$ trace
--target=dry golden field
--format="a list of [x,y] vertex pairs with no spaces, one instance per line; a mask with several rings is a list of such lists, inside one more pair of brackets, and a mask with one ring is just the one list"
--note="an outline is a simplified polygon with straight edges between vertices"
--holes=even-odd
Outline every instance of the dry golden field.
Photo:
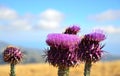
[[[25,65],[17,65],[15,71],[16,69],[16,76],[57,76],[57,68],[55,67],[50,66],[52,65],[46,64],[27,64]],[[91,76],[120,76],[120,61],[115,61],[113,62],[104,62],[100,63],[102,62],[98,62],[94,64],[93,64],[91,72]],[[70,69],[70,75],[68,76],[83,76],[84,65],[82,64],[77,67],[73,68]],[[9,76],[9,72],[10,68],[9,65],[0,65],[0,76]]]

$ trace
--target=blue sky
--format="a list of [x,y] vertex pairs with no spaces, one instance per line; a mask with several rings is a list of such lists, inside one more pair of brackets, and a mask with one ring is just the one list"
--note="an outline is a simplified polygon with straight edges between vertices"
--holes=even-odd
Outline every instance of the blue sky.
[[120,56],[120,40],[119,42],[120,36],[120,1],[118,0],[99,0],[101,1],[95,0],[61,0],[57,1],[53,0],[18,0],[0,0],[0,40],[11,43],[11,44],[23,46],[28,47],[39,48],[43,49],[46,48],[45,41],[47,34],[54,32],[56,32],[60,33],[64,31],[66,27],[67,27],[74,24],[79,25],[80,25],[81,29],[81,33],[80,31],[79,35],[87,34],[85,33],[90,33],[94,28],[98,28],[102,29],[106,32],[107,38],[103,43],[107,44],[106,45],[104,49],[110,53],[111,54],[119,54]]

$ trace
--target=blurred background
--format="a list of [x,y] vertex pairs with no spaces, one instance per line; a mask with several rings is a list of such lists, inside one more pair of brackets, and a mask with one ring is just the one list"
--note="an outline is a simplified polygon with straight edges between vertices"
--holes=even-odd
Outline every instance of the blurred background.
[[[57,69],[52,67],[47,64],[43,64],[45,63],[45,58],[43,58],[44,52],[47,47],[48,49],[48,47],[45,42],[48,33],[62,33],[68,27],[74,25],[79,25],[81,29],[79,35],[81,36],[85,34],[89,33],[95,29],[100,29],[104,30],[105,33],[107,38],[106,39],[102,44],[105,44],[105,47],[103,48],[105,52],[101,61],[97,63],[96,62],[93,66],[92,76],[120,76],[120,24],[120,1],[118,0],[99,0],[101,1],[93,0],[92,1],[86,0],[61,0],[57,1],[53,0],[49,1],[49,0],[19,0],[0,0],[0,65],[0,76],[8,76],[9,74],[9,69],[8,65],[2,65],[5,64],[2,59],[2,53],[4,48],[9,45],[14,45],[20,47],[22,51],[24,54],[24,58],[22,62],[23,63],[17,66],[19,67],[15,70],[18,70],[17,76],[26,76],[26,71],[27,73],[28,71],[27,76],[57,76]],[[71,73],[70,76],[78,76],[82,75],[83,68],[81,69],[77,68],[73,68]],[[41,72],[45,69],[49,69],[44,74]],[[25,70],[24,71],[24,67],[28,68],[30,69]],[[52,71],[56,71],[56,73],[54,72],[52,75]],[[83,63],[81,66],[83,67]],[[35,67],[38,66],[37,68]]]

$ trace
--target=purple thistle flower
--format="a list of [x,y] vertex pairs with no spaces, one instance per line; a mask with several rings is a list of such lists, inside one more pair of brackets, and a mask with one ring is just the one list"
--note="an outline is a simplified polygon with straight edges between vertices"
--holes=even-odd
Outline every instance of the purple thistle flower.
[[46,41],[49,46],[53,46],[58,47],[60,46],[64,48],[68,48],[70,52],[71,51],[73,51],[71,50],[75,48],[73,47],[77,47],[76,46],[79,42],[80,38],[79,37],[75,35],[61,34],[50,34],[47,36],[47,40]]
[[50,48],[47,52],[47,61],[54,66],[59,66],[68,67],[77,65],[79,61],[78,60],[77,54],[78,50],[77,51],[78,47],[78,43],[80,42],[80,38],[79,37],[75,35],[61,34],[57,34],[53,33],[55,34],[49,34],[47,37],[46,43],[50,46]]
[[80,31],[80,27],[75,25],[74,25],[70,27],[69,27],[65,30],[64,34],[76,34]]
[[105,40],[106,39],[105,35],[103,31],[99,29],[95,30],[93,30],[95,31],[91,33],[86,35],[86,39],[97,41],[100,41],[98,42]]
[[4,61],[10,63],[11,64],[15,64],[19,63],[22,59],[23,56],[20,50],[21,49],[19,49],[16,47],[12,46],[8,46],[4,51],[3,53],[3,57]]
[[78,55],[81,61],[90,62],[95,62],[101,59],[101,56],[103,52],[102,48],[105,46],[102,46],[98,43],[101,43],[99,42],[105,39],[105,35],[103,33],[97,32],[92,32],[94,33],[86,34],[82,40],[81,41],[79,45],[79,54]]

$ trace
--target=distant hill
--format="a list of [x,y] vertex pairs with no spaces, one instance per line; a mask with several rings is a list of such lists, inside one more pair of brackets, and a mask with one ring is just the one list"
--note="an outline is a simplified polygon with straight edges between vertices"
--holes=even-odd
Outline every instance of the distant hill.
[[0,52],[2,52],[2,51],[5,47],[9,45],[8,43],[1,41],[0,42]]
[[102,61],[111,61],[120,60],[120,55],[108,55],[110,54],[103,56],[101,60]]
[[[44,63],[45,62],[45,58],[43,57],[44,53],[44,50],[39,49],[35,48],[28,48],[19,46],[17,47],[20,47],[22,52],[23,52],[24,56],[23,63],[22,61],[23,64],[30,63]],[[2,41],[0,41],[0,64],[4,64],[4,62],[2,58],[3,58],[2,55],[3,49],[9,45],[11,45],[9,43]],[[120,56],[112,55],[105,55],[102,59],[101,61],[109,61],[120,60]]]

